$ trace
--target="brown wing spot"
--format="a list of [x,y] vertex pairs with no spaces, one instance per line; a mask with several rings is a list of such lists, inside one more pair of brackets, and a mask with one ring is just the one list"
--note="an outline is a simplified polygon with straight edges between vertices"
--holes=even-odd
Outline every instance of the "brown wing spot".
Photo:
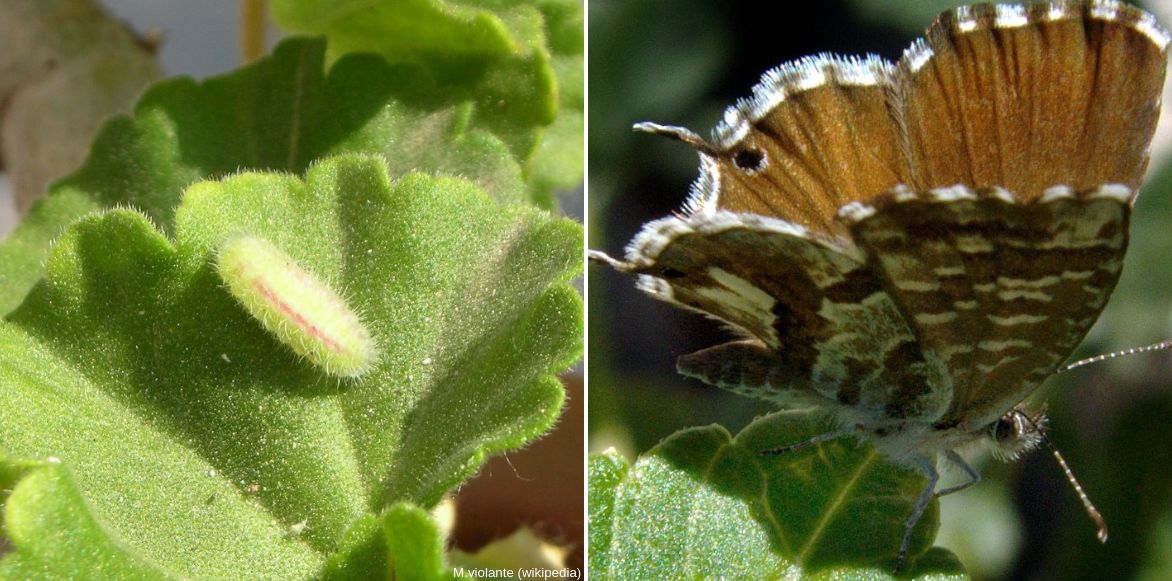
[[904,341],[888,352],[883,363],[885,383],[896,387],[885,407],[885,413],[891,418],[905,418],[917,415],[922,404],[921,397],[931,392],[933,387],[925,376],[917,370],[918,363],[924,363],[924,356],[918,341]]
[[854,358],[844,360],[847,367],[847,380],[843,382],[838,391],[837,396],[838,402],[844,405],[851,406],[857,405],[861,399],[862,381],[873,372],[875,362],[871,360],[866,361]]

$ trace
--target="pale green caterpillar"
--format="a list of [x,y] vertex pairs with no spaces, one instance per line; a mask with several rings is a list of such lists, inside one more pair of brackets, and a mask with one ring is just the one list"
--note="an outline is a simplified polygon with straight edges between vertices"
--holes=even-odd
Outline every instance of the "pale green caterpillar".
[[248,312],[281,342],[331,375],[342,377],[359,377],[372,368],[376,353],[375,343],[367,329],[339,295],[274,245],[263,238],[246,235],[228,239],[220,248],[217,261],[217,270],[230,292]]

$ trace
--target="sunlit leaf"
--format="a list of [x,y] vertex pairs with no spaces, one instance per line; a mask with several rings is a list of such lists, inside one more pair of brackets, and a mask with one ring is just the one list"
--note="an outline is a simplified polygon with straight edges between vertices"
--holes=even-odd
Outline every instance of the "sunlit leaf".
[[[261,571],[275,578],[302,578],[329,563],[332,572],[364,563],[379,567],[378,535],[363,535],[388,507],[403,501],[425,509],[479,468],[488,455],[521,446],[547,429],[559,414],[565,393],[554,376],[581,356],[581,299],[567,282],[581,267],[581,227],[525,205],[500,205],[470,181],[412,173],[393,179],[378,156],[334,157],[310,168],[304,180],[288,174],[245,173],[189,187],[175,216],[173,241],[136,211],[122,209],[89,216],[67,230],[54,247],[43,281],[0,328],[0,448],[16,458],[58,458],[74,489],[88,511],[75,521],[102,539],[100,546],[121,547],[146,566],[187,578],[239,577],[241,571]],[[354,380],[331,377],[271,334],[228,292],[214,262],[225,241],[242,234],[264,238],[338,293],[369,330],[378,347],[374,369]],[[53,530],[34,528],[16,540],[16,558],[41,562]],[[10,498],[8,512],[23,506]]]

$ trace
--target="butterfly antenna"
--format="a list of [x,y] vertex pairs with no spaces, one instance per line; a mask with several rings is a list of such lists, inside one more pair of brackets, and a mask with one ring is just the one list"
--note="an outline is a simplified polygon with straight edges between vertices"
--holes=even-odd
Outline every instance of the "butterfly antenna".
[[604,264],[608,265],[616,270],[624,272],[631,272],[634,267],[631,263],[625,262],[611,257],[604,252],[593,250],[588,250],[587,256],[590,261],[596,263]]
[[1114,352],[1099,355],[1077,361],[1063,366],[1058,369],[1055,373],[1062,373],[1083,366],[1119,357],[1159,350],[1168,350],[1172,349],[1172,339],[1168,339],[1161,342],[1145,346],[1126,349]]
[[1076,492],[1088,515],[1095,525],[1097,530],[1097,538],[1102,544],[1108,540],[1108,527],[1104,518],[1089,498],[1062,455],[1038,424],[1026,414],[1019,412],[1022,417],[1035,428],[1037,433],[1060,465],[1066,477]]
[[633,125],[634,130],[663,136],[680,141],[689,145],[698,151],[712,157],[717,157],[718,153],[713,145],[709,143],[697,134],[685,128],[673,126],[662,125],[650,122],[643,122]]

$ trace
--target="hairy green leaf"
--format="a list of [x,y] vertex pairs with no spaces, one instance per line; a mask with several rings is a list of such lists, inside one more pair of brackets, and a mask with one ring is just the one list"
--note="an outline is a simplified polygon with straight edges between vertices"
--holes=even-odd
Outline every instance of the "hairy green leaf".
[[[55,460],[42,463],[18,462],[0,459],[0,465],[8,469],[22,464],[26,467],[5,503],[4,518],[5,532],[12,541],[21,547],[21,551],[0,561],[0,579],[43,579],[50,578],[73,579],[99,578],[132,580],[168,578],[167,572],[139,559],[134,553],[110,538],[103,526],[94,516],[82,497],[68,471]],[[36,468],[28,469],[31,464],[38,464]]]
[[[487,455],[520,446],[548,429],[560,411],[564,394],[554,375],[581,356],[582,301],[566,281],[581,269],[581,227],[523,205],[500,205],[469,181],[411,173],[392,180],[381,157],[349,155],[311,166],[304,181],[291,175],[246,173],[189,187],[176,214],[173,242],[136,211],[121,209],[87,217],[68,229],[52,251],[45,278],[0,328],[0,448],[17,458],[60,458],[107,545],[124,547],[149,567],[189,578],[233,578],[250,571],[277,578],[300,578],[326,567],[336,573],[386,565],[386,552],[369,532],[384,526],[375,517],[399,501],[431,508],[448,490],[478,470]],[[226,289],[214,262],[225,241],[241,235],[264,238],[333,290],[356,312],[378,346],[373,369],[356,379],[336,379],[300,357],[249,313]],[[46,532],[14,537],[19,558],[37,559],[39,545],[21,542]]]
[[400,503],[391,507],[384,517],[383,532],[386,537],[390,553],[395,556],[393,567],[395,579],[410,579],[422,581],[437,581],[457,578],[444,568],[443,558],[443,541],[438,528],[427,513],[416,507],[405,503]]
[[[872,448],[841,440],[780,455],[766,456],[759,452],[801,442],[823,431],[805,415],[783,412],[756,421],[734,439],[720,426],[684,430],[670,437],[629,467],[613,453],[591,459],[591,571],[605,579],[721,578],[890,579],[906,518],[925,482],[922,476],[884,461]],[[964,576],[954,556],[940,549],[927,550],[938,523],[935,501],[918,524],[912,543],[909,571],[915,579],[956,579]]]

